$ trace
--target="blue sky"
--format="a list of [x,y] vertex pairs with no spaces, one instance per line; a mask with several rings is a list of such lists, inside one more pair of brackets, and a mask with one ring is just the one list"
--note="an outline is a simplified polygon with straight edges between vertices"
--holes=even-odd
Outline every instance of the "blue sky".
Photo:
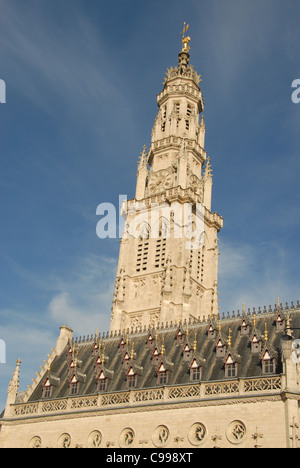
[[144,144],[150,145],[151,130],[157,110],[156,96],[161,90],[166,69],[177,64],[177,55],[180,49],[180,33],[184,21],[190,24],[191,62],[202,76],[201,86],[205,101],[206,149],[211,158],[214,176],[213,209],[224,217],[224,228],[220,234],[220,264],[219,287],[221,313],[242,308],[243,301],[251,308],[275,303],[278,295],[284,303],[300,299],[300,252],[299,243],[300,105],[292,102],[292,81],[300,78],[299,46],[300,42],[300,4],[295,0],[209,0],[168,0],[163,2],[155,0],[0,0],[0,78],[6,82],[6,104],[0,104],[0,338],[6,341],[6,364],[0,364],[0,408],[4,408],[7,386],[18,357],[22,359],[20,389],[25,389],[56,342],[61,324],[73,327],[75,336],[108,330],[119,245],[118,239],[100,240],[96,235],[96,207],[103,202],[118,203],[119,194],[134,196],[137,160]]

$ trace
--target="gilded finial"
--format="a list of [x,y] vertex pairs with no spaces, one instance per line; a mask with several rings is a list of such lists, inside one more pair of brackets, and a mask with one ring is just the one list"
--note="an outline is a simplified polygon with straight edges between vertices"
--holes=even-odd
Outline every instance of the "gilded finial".
[[103,351],[101,357],[101,363],[104,364],[105,360],[105,348],[104,346]]
[[266,343],[268,340],[268,335],[267,324],[265,321],[265,330],[264,335]]
[[186,335],[187,338],[189,335],[189,328],[187,324]]
[[129,343],[129,335],[127,332],[126,339],[126,344],[128,347]]
[[277,301],[278,310],[280,310],[280,299],[278,296]]
[[253,319],[253,326],[256,327],[256,315],[254,312]]
[[165,353],[164,338],[163,336],[162,341],[161,350],[161,354],[164,355]]
[[231,335],[232,331],[230,327],[229,329],[228,342],[228,346],[231,347]]
[[197,338],[197,334],[195,331],[194,338],[194,345],[193,350],[196,351],[197,347],[197,341],[196,336]]
[[78,351],[77,349],[76,355],[74,361],[74,366],[76,369],[78,362],[77,361],[78,355]]
[[190,42],[191,38],[189,36],[185,37],[185,34],[186,32],[189,28],[189,24],[186,24],[184,21],[184,24],[182,32],[180,34],[182,37],[182,42],[183,46],[182,48],[182,52],[189,52],[190,48],[191,47],[187,44]]
[[134,340],[132,343],[132,347],[130,357],[132,360],[134,357]]

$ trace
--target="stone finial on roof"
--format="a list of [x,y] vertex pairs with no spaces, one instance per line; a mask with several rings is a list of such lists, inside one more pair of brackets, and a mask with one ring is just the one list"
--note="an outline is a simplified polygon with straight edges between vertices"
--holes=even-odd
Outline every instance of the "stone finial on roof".
[[143,149],[139,158],[138,165],[138,169],[142,169],[141,168],[146,166],[147,164],[146,146],[146,144],[145,146],[144,144]]

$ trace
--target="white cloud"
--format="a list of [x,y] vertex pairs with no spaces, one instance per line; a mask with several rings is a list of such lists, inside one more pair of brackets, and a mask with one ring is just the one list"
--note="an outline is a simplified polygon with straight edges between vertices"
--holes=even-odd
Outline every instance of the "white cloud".
[[224,312],[241,309],[244,302],[247,308],[257,308],[271,305],[273,307],[279,297],[282,303],[294,301],[298,300],[300,281],[295,279],[293,272],[289,269],[288,252],[279,243],[252,245],[239,243],[234,245],[227,241],[220,243],[219,280],[219,294],[221,312]]
[[76,269],[69,275],[64,275],[63,279],[58,277],[57,282],[60,292],[54,295],[50,301],[47,310],[51,320],[55,321],[59,326],[64,325],[70,326],[74,332],[81,334],[89,334],[94,333],[97,328],[107,331],[109,327],[110,314],[114,288],[114,283],[116,271],[117,263],[116,259],[89,254],[85,257],[77,261]]

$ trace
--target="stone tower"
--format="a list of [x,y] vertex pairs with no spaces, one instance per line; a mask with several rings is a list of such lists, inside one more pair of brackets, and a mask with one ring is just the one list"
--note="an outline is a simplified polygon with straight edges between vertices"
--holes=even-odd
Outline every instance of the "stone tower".
[[153,127],[149,151],[144,147],[138,165],[135,198],[126,202],[122,208],[126,218],[126,228],[121,241],[117,274],[111,320],[111,331],[165,323],[177,322],[218,313],[218,240],[217,235],[223,224],[222,216],[211,212],[212,175],[209,157],[204,149],[205,137],[205,125],[202,113],[204,108],[202,93],[199,86],[200,77],[189,63],[190,59],[188,42],[191,38],[182,36],[183,47],[178,56],[178,66],[167,70],[163,89],[157,97],[158,111]]

